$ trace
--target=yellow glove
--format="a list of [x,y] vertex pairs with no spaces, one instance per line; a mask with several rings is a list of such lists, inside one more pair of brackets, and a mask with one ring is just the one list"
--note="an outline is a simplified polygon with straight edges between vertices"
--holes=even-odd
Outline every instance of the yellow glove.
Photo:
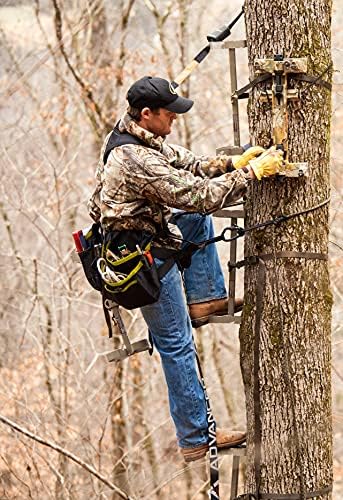
[[247,166],[250,160],[252,160],[263,153],[265,149],[259,146],[254,146],[252,147],[251,147],[247,150],[241,155],[235,155],[231,157],[232,166],[236,169],[239,169]]
[[266,177],[274,175],[279,172],[283,162],[283,150],[276,150],[274,146],[267,150],[259,157],[248,162],[258,180],[262,180],[262,177]]

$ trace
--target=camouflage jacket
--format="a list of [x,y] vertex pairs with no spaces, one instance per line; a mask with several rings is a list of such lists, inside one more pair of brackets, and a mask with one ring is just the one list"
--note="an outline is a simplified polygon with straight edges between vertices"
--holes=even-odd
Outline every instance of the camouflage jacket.
[[[121,119],[119,126],[121,131],[126,131],[144,141],[148,147],[132,144],[117,147],[111,151],[104,166],[103,157],[107,142],[111,134],[108,134],[102,148],[96,174],[96,187],[88,204],[89,212],[94,221],[100,221],[105,230],[135,229],[142,230],[155,234],[167,226],[172,213],[172,208],[208,214],[228,205],[241,197],[246,190],[250,175],[240,171],[225,174],[228,157],[223,155],[212,158],[196,156],[190,151],[180,146],[167,144],[163,137],[157,137],[150,132],[142,128],[127,114]],[[180,235],[176,226],[169,224],[169,229],[174,233]]]

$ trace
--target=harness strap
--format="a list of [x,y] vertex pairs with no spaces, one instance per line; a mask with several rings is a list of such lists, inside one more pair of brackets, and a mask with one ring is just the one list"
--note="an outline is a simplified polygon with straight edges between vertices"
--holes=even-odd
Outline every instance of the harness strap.
[[264,261],[273,259],[274,258],[300,258],[311,259],[324,260],[328,260],[328,255],[323,253],[309,252],[287,251],[280,251],[282,252],[278,252],[271,254],[264,254],[258,255],[259,258],[264,260]]
[[145,147],[149,148],[149,145],[135,136],[127,132],[120,132],[119,127],[119,121],[115,126],[106,145],[105,151],[103,157],[103,161],[105,165],[109,156],[109,155],[113,149],[119,146],[130,144],[141,145]]
[[247,265],[256,265],[258,262],[259,257],[264,260],[270,260],[274,258],[274,257],[279,258],[303,258],[307,259],[328,260],[328,256],[327,254],[311,252],[286,251],[285,251],[282,251],[275,254],[263,254],[256,256],[249,256],[242,260],[235,263],[228,262],[228,268],[230,272],[234,267],[238,269]]
[[175,264],[178,252],[177,250],[168,249],[157,247],[152,247],[151,252],[152,256],[165,261],[159,266],[157,270],[159,279],[163,278],[173,266]]
[[[298,494],[281,494],[265,493],[261,493],[259,498],[262,500],[301,500],[301,496]],[[332,484],[319,489],[314,491],[308,492],[305,493],[305,498],[308,499],[319,497],[329,493],[332,491]]]
[[301,74],[295,74],[290,77],[295,80],[302,81],[303,81],[321,86],[325,88],[330,91],[332,90],[332,85],[331,83],[326,81],[319,77],[311,76],[313,75]]
[[178,250],[169,249],[157,247],[153,247],[151,250],[151,254],[159,259],[164,260],[163,264],[158,267],[158,275],[160,279],[167,274],[167,273],[176,262],[180,270],[187,268],[191,262],[192,254],[199,249],[203,248],[204,244],[207,244],[209,240],[204,241],[206,242],[196,243],[190,242],[185,248]]
[[243,87],[242,88],[235,91],[232,97],[235,98],[240,99],[244,99],[249,97],[249,91],[258,84],[268,80],[271,79],[272,75],[267,73],[265,74],[260,75]]
[[108,330],[108,334],[109,338],[112,338],[113,336],[112,324],[110,315],[109,311],[106,307],[105,304],[105,300],[106,300],[104,295],[102,292],[102,302],[105,319]]

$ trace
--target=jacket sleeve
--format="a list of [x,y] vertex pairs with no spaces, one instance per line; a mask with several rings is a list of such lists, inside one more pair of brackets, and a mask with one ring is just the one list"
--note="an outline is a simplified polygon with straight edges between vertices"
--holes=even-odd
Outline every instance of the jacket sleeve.
[[239,171],[224,174],[215,178],[202,177],[194,175],[190,171],[173,167],[163,155],[138,146],[123,146],[123,157],[122,170],[125,182],[138,195],[160,204],[193,212],[210,213],[239,199],[246,191],[249,180],[249,174]]
[[220,155],[212,157],[206,156],[197,156],[189,150],[178,145],[168,145],[173,151],[175,155],[175,160],[173,164],[178,169],[182,168],[191,172],[196,176],[213,178],[221,175],[227,172],[227,163],[230,157],[226,155]]
[[99,222],[101,216],[100,199],[100,193],[102,188],[100,183],[97,183],[96,187],[93,192],[87,204],[87,206],[88,212],[90,216],[95,222]]

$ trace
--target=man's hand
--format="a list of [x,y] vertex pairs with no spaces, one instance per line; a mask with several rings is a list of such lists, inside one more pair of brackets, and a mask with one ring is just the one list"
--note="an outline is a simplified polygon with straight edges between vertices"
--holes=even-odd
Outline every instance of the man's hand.
[[234,169],[239,169],[247,166],[250,160],[252,160],[260,155],[265,152],[265,149],[259,146],[255,146],[251,147],[247,150],[241,155],[235,155],[231,157],[231,162]]
[[282,165],[283,159],[283,150],[276,150],[274,146],[269,149],[265,151],[262,155],[255,159],[249,160],[249,165],[252,169],[257,179],[260,180],[264,177],[272,176],[278,173]]

